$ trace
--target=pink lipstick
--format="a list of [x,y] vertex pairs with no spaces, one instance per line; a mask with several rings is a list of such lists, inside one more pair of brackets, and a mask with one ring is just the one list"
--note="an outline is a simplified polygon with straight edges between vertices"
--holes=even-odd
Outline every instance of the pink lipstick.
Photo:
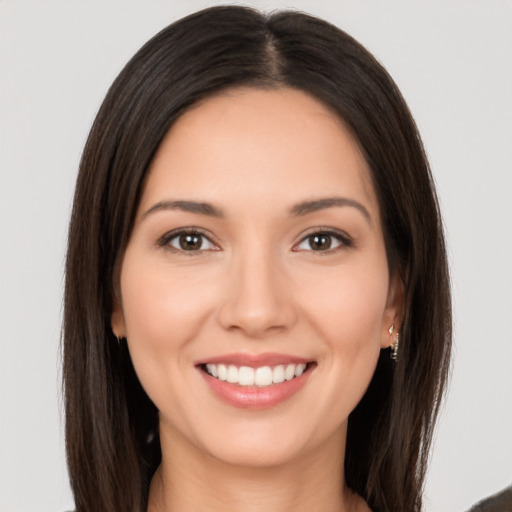
[[211,391],[219,398],[230,405],[241,408],[256,409],[271,408],[286,400],[296,393],[306,384],[311,373],[316,366],[316,362],[304,358],[283,354],[266,353],[258,355],[242,354],[228,354],[200,361],[196,365]]

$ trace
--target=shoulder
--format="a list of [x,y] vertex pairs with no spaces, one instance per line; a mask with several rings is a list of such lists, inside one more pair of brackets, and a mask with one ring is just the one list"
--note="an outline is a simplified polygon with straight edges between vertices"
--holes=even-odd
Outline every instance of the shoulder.
[[508,512],[512,511],[512,486],[511,486],[498,493],[479,502],[471,508],[468,512]]

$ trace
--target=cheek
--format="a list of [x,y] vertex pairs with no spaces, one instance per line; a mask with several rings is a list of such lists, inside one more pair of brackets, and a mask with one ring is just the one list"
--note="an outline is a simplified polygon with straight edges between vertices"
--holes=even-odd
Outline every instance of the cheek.
[[311,320],[334,348],[355,353],[367,347],[380,348],[380,343],[383,319],[386,308],[389,281],[386,267],[378,263],[373,266],[360,266],[351,266],[349,273],[342,269],[336,273],[330,275],[328,279],[318,281],[321,285],[311,288],[307,298],[309,314]]
[[364,395],[373,376],[379,358],[383,317],[386,306],[388,285],[387,268],[383,267],[383,272],[352,271],[348,276],[341,272],[337,279],[330,280],[323,290],[318,290],[309,296],[309,319],[319,334],[323,344],[320,364],[323,364],[328,377],[325,382],[323,397],[316,397],[320,408],[329,412],[325,416],[326,425],[334,426],[345,420]]
[[127,251],[123,264],[121,276],[121,290],[128,347],[134,367],[141,383],[148,394],[157,405],[164,399],[168,401],[174,394],[169,392],[170,387],[180,386],[179,376],[183,368],[190,365],[190,347],[198,332],[203,326],[215,301],[212,287],[204,287],[204,277],[193,271],[177,272],[164,262],[153,261],[151,265],[142,265],[144,259],[137,256],[136,250],[131,253]]
[[345,267],[341,266],[327,278],[317,280],[324,285],[313,288],[307,300],[309,305],[304,308],[304,315],[309,315],[310,322],[321,335],[325,348],[325,359],[332,372],[332,382],[343,381],[343,385],[354,389],[356,395],[365,390],[374,371],[380,353],[382,329],[386,308],[389,282],[386,258],[371,258]]
[[215,302],[213,287],[205,286],[205,278],[192,269],[184,272],[177,272],[163,262],[145,266],[138,264],[139,258],[126,256],[121,279],[121,288],[123,300],[123,309],[128,337],[154,344],[162,343],[166,346],[172,345],[174,340],[186,340],[193,337],[196,329],[201,325],[201,319]]

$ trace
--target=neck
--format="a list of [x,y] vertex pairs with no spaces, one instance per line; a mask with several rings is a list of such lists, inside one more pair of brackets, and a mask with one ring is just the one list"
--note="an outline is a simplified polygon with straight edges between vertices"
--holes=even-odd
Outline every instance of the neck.
[[148,512],[233,512],[243,510],[247,512],[282,512],[286,511],[303,512],[314,510],[325,512],[356,512],[369,510],[363,500],[345,487],[343,459],[345,437],[344,433],[327,441],[313,453],[303,454],[299,459],[272,466],[243,466],[230,464],[202,452],[194,446],[173,442],[166,434],[162,435],[162,462],[151,483]]

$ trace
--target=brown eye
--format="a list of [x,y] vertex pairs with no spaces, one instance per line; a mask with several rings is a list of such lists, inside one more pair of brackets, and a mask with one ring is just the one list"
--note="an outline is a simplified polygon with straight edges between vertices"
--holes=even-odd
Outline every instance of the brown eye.
[[163,245],[168,245],[179,251],[190,252],[199,252],[205,250],[210,250],[215,249],[215,246],[206,236],[196,232],[180,232],[164,241]]
[[191,251],[200,250],[202,246],[202,238],[200,235],[192,234],[187,234],[179,236],[178,241],[179,245],[182,250]]
[[295,250],[302,251],[324,252],[333,251],[340,247],[345,246],[349,247],[351,244],[349,238],[335,232],[317,232],[309,235],[302,240]]
[[326,234],[316,234],[308,237],[308,243],[312,250],[319,250],[317,251],[327,250],[331,248],[332,242],[331,236]]

